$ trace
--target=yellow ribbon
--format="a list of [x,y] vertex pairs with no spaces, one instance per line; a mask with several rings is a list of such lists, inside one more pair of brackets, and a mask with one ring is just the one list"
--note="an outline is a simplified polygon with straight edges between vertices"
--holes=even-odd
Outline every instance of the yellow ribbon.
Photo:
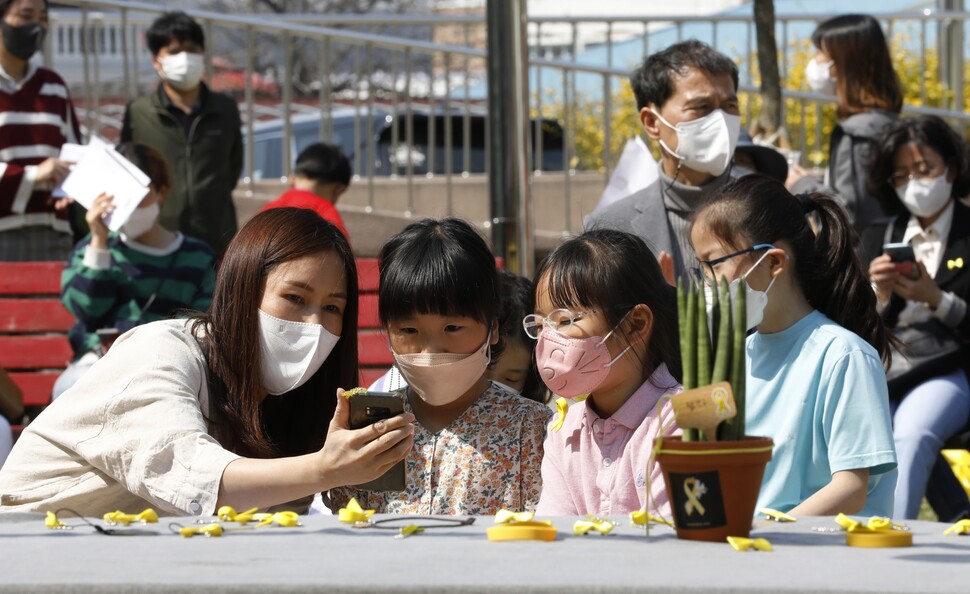
[[645,510],[639,510],[641,511],[630,512],[630,521],[635,525],[643,526],[650,522],[673,526],[673,522],[664,518],[651,514]]
[[722,388],[716,388],[710,393],[717,407],[715,414],[719,417],[729,416],[731,414],[731,410],[727,403],[728,395],[726,391]]
[[45,526],[50,529],[58,529],[69,530],[74,528],[63,523],[59,520],[54,512],[46,511]]
[[759,508],[758,513],[765,515],[769,519],[779,522],[796,522],[797,518],[786,513],[769,508]]
[[847,532],[851,532],[859,530],[886,531],[897,530],[904,531],[909,530],[907,526],[903,524],[892,522],[888,517],[875,516],[871,517],[864,526],[861,522],[853,520],[841,512],[835,518],[835,522]]
[[352,389],[344,391],[342,394],[343,397],[348,400],[354,396],[359,394],[363,394],[367,393],[367,388],[361,387],[356,387]]
[[126,513],[119,511],[111,512],[104,514],[103,519],[109,525],[115,525],[119,524],[127,526],[133,522],[150,523],[158,523],[158,515],[153,509],[149,508],[136,515]]
[[513,512],[508,510],[503,509],[496,513],[494,520],[494,523],[499,524],[504,524],[512,522],[524,522],[533,520],[535,513],[530,511]]
[[574,523],[573,531],[574,535],[579,536],[584,535],[593,530],[603,535],[609,534],[615,526],[615,523],[607,519],[589,517],[585,520],[579,520]]
[[298,527],[303,525],[299,521],[299,517],[297,513],[292,511],[282,511],[274,513],[260,513],[254,514],[252,519],[259,522],[256,527],[260,527],[274,524],[283,527]]
[[699,500],[698,497],[704,494],[705,490],[701,482],[694,477],[690,477],[684,481],[683,488],[688,500],[685,504],[685,510],[687,515],[691,515],[695,510],[702,516],[705,514],[706,510]]
[[352,524],[359,523],[364,523],[368,522],[370,517],[375,514],[375,510],[363,510],[355,498],[351,498],[346,507],[342,508],[338,512],[338,518],[340,522]]
[[214,523],[203,526],[187,526],[179,528],[179,534],[184,537],[188,538],[197,535],[202,535],[208,537],[220,537],[223,533],[223,529],[221,525],[217,523]]
[[551,426],[551,430],[558,433],[562,427],[568,411],[569,404],[566,398],[560,397],[555,400],[558,416]]
[[947,261],[947,267],[949,271],[955,268],[962,268],[964,263],[962,257],[955,258],[957,259]]
[[237,513],[233,507],[229,506],[222,506],[217,511],[217,517],[223,521],[236,522],[242,524],[246,524],[249,522],[255,520],[254,515],[259,510],[255,507],[241,513]]
[[970,520],[965,519],[957,522],[950,527],[944,531],[944,535],[956,534],[961,535],[965,535],[970,534]]
[[746,551],[752,548],[756,550],[768,552],[774,549],[768,540],[764,538],[758,538],[752,539],[748,538],[728,536],[727,541],[735,550],[741,552]]

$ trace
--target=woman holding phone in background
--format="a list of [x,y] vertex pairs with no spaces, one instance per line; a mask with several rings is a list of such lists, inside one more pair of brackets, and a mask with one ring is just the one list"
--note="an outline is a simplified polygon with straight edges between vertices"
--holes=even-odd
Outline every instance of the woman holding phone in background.
[[412,445],[413,415],[399,415],[363,429],[349,430],[349,407],[338,388],[357,384],[357,269],[345,235],[310,209],[280,208],[257,214],[230,242],[220,268],[210,309],[185,320],[164,320],[141,325],[124,334],[80,380],[27,427],[0,471],[0,511],[46,511],[64,507],[89,517],[117,509],[134,510],[152,506],[162,515],[213,515],[222,504],[244,509],[289,503],[288,508],[303,512],[315,492],[374,479],[405,457]]
[[[894,402],[894,437],[898,459],[899,476],[895,496],[894,518],[916,518],[931,469],[944,442],[966,426],[970,412],[970,389],[967,377],[970,348],[970,318],[967,314],[967,302],[970,298],[970,208],[958,200],[970,194],[970,160],[964,140],[943,120],[933,115],[901,120],[889,128],[879,148],[870,177],[870,186],[888,211],[896,216],[889,221],[871,225],[864,233],[860,246],[862,261],[867,262],[880,313],[891,328],[900,329],[934,320],[954,333],[962,346],[963,356],[949,370],[894,391],[890,381],[890,395]],[[911,245],[916,262],[894,262],[887,243]]]

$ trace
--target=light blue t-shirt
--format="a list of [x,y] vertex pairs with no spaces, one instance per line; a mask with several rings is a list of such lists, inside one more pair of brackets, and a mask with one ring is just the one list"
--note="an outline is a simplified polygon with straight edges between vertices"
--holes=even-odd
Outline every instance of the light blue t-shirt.
[[748,337],[746,346],[748,359],[746,434],[771,437],[774,441],[773,457],[766,469],[757,506],[789,511],[829,483],[835,471],[868,468],[870,473],[867,501],[861,515],[891,516],[897,471],[885,373],[877,352],[857,335],[833,322],[820,312],[813,311],[787,329],[771,334],[756,333]]

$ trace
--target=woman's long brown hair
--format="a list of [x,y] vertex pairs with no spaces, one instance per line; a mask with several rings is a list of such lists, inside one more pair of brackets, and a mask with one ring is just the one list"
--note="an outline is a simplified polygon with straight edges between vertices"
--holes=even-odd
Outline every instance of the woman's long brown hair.
[[[336,403],[336,388],[356,386],[358,376],[357,353],[358,281],[355,259],[347,240],[337,228],[309,209],[281,208],[259,213],[239,231],[229,245],[217,275],[212,305],[207,313],[197,315],[193,326],[206,352],[213,433],[223,446],[238,454],[251,457],[289,456],[312,452],[322,447]],[[342,260],[347,282],[347,301],[340,340],[318,372],[303,386],[283,395],[260,398],[264,393],[260,373],[260,352],[258,313],[268,273],[281,264],[308,256],[328,257],[334,254]]]

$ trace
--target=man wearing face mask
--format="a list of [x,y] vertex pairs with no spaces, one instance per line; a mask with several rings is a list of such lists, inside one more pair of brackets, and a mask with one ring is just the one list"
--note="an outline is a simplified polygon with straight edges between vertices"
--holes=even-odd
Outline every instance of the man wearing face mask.
[[641,123],[646,135],[660,144],[662,157],[659,179],[649,186],[609,206],[587,219],[586,228],[612,228],[633,233],[642,238],[662,261],[672,259],[674,275],[686,277],[687,270],[695,258],[689,239],[691,214],[728,180],[741,128],[737,95],[738,71],[733,61],[700,41],[690,40],[676,44],[650,56],[631,76]]
[[76,142],[80,135],[77,120],[67,87],[56,72],[32,65],[30,59],[42,46],[47,29],[47,0],[0,0],[0,26],[2,37],[0,44],[0,261],[66,260],[73,244],[66,203],[55,203],[50,193],[67,175],[69,164],[57,158],[61,147],[66,142]]
[[242,169],[243,155],[240,118],[237,104],[231,97],[211,91],[201,80],[204,68],[204,33],[198,23],[181,11],[161,15],[146,32],[147,45],[152,54],[153,65],[161,80],[157,90],[130,103],[126,110],[121,136],[123,142],[136,141],[155,148],[166,158],[172,173],[172,183],[159,218],[163,226],[201,239],[221,255],[237,228],[236,213],[231,194]]

